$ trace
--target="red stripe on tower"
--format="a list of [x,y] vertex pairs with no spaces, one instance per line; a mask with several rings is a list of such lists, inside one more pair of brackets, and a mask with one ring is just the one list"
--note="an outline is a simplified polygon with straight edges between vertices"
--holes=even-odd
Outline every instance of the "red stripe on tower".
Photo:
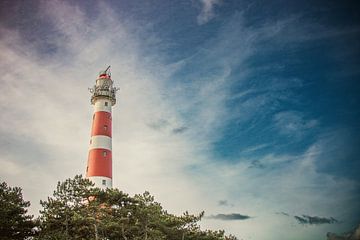
[[98,111],[100,112],[95,112],[93,116],[93,122],[91,136],[102,135],[103,135],[107,136],[111,138],[112,136],[112,124],[111,113],[102,111]]
[[92,94],[91,99],[91,104],[94,105],[94,110],[90,144],[86,174],[87,178],[94,182],[95,186],[103,189],[112,187],[112,116],[111,111],[116,102],[115,94],[118,89],[114,87],[109,70],[110,66],[105,71],[101,71],[94,87],[89,89]]

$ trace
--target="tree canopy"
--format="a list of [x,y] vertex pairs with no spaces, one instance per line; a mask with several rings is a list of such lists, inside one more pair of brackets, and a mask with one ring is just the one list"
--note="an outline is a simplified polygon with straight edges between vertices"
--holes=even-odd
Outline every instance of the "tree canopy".
[[0,185],[0,233],[1,239],[5,240],[9,240],[24,239],[33,235],[34,233],[32,230],[35,225],[34,221],[32,221],[33,216],[27,214],[27,209],[30,205],[30,202],[23,200],[21,188],[17,187],[10,187],[3,181]]
[[50,197],[40,202],[42,206],[39,217],[35,220],[32,215],[27,215],[27,209],[31,203],[23,200],[21,188],[17,187],[10,187],[4,182],[0,184],[0,238],[5,240],[16,239],[51,240],[76,240],[85,239],[106,240],[111,239],[134,240],[159,240],[163,239],[170,240],[236,240],[234,236],[226,236],[224,231],[201,230],[198,224],[205,212],[197,214],[190,214],[186,212],[179,216],[171,214],[164,210],[160,203],[156,202],[153,196],[148,192],[131,196],[115,188],[103,190],[94,187],[93,183],[79,175],[58,183],[56,189]]
[[93,183],[85,179],[78,175],[61,183],[59,182],[56,189],[51,197],[46,200],[41,202],[42,208],[39,220],[39,235],[35,238],[40,239],[93,239],[156,240],[160,239],[175,240],[232,240],[237,239],[233,236],[225,236],[224,231],[219,231],[201,230],[198,224],[204,213],[193,215],[186,212],[179,216],[169,213],[162,208],[161,204],[155,201],[153,196],[148,192],[136,195],[132,197],[125,193],[116,189],[110,189],[102,190],[94,187]]

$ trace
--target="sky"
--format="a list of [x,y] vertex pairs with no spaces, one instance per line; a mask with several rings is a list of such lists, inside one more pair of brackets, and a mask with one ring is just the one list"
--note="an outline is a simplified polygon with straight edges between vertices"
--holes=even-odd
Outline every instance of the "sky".
[[201,224],[203,229],[221,229],[242,239],[280,240],[284,239],[326,239],[327,232],[340,233],[350,231],[360,224],[360,103],[360,21],[359,8],[354,1],[270,1],[192,0],[170,1],[110,0],[56,1],[4,1],[0,1],[0,68],[1,72],[0,117],[0,180],[22,188],[25,199],[31,201],[30,213],[37,215],[40,208],[39,201],[52,194],[58,182],[85,172],[89,145],[92,111],[88,89],[94,85],[99,72],[110,65],[114,86],[121,88],[117,93],[117,103],[113,109],[113,186],[132,195],[147,190],[171,213],[180,214],[187,210],[192,213],[206,212]]

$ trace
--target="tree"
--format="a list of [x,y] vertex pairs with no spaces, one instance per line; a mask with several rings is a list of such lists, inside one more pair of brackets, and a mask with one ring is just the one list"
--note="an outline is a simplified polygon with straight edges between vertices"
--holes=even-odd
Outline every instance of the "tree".
[[68,179],[62,183],[58,183],[57,187],[52,196],[45,201],[41,201],[43,208],[39,219],[40,223],[40,233],[37,239],[64,239],[68,240],[73,239],[93,239],[97,240],[104,239],[145,240],[158,240],[162,239],[171,240],[235,240],[236,238],[232,236],[225,236],[224,231],[201,231],[198,223],[204,214],[203,212],[197,215],[192,215],[186,212],[181,216],[170,214],[162,208],[161,204],[155,201],[153,196],[148,192],[131,197],[127,194],[117,189],[110,189],[102,190],[95,187],[90,181],[76,175],[74,179]]
[[48,197],[47,201],[40,201],[40,202],[44,209],[40,211],[40,233],[38,237],[40,239],[91,239],[95,237],[97,226],[96,218],[94,215],[94,201],[91,201],[91,196],[98,195],[98,189],[92,189],[93,185],[89,180],[85,179],[80,176],[75,176],[75,179],[68,179],[62,183],[58,182],[56,190],[54,192],[52,197]]
[[6,240],[24,239],[34,235],[34,231],[32,230],[36,224],[32,221],[33,216],[27,214],[27,209],[30,205],[30,201],[24,201],[22,194],[22,189],[18,187],[9,187],[4,181],[0,185],[0,233],[1,239]]

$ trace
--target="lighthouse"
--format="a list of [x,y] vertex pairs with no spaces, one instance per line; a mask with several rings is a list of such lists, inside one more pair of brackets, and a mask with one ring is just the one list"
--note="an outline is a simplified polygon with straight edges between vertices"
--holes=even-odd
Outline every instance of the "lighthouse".
[[92,88],[88,88],[91,94],[91,103],[94,107],[94,112],[92,118],[92,124],[90,144],[86,172],[86,177],[94,183],[96,187],[103,189],[112,188],[112,108],[116,103],[116,94],[117,88],[113,87],[113,82],[111,78],[110,65],[106,70],[100,72],[95,84]]

